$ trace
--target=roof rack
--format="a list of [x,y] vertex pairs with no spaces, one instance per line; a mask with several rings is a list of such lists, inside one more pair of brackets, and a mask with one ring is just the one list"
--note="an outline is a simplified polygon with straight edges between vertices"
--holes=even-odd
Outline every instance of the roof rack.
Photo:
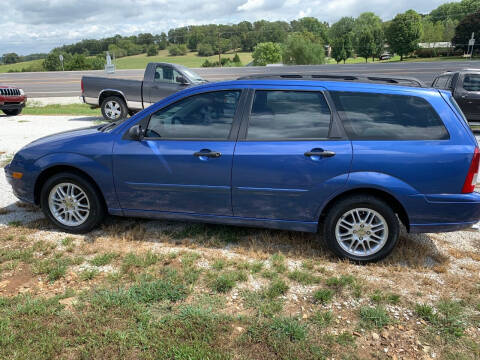
[[410,77],[395,77],[384,75],[361,75],[351,74],[347,75],[343,74],[298,74],[290,73],[292,74],[285,73],[287,74],[260,74],[244,76],[237,79],[238,80],[272,79],[317,80],[354,82],[371,83],[384,83],[398,85],[420,87],[426,87],[426,85],[418,79]]

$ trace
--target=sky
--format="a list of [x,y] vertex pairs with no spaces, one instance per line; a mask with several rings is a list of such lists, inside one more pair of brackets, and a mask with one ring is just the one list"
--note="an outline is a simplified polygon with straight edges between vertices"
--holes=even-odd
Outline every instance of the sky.
[[130,35],[143,32],[160,33],[175,27],[190,25],[214,23],[231,24],[246,20],[252,22],[260,19],[289,21],[306,16],[313,16],[322,21],[334,22],[343,16],[357,16],[364,11],[373,11],[384,20],[389,20],[398,13],[413,9],[420,13],[427,13],[447,0],[396,0],[226,0],[64,0],[18,0],[10,1],[4,0],[0,17],[0,54],[15,52],[22,55],[41,52],[48,52],[54,47],[73,43],[86,38],[97,39],[117,34]]

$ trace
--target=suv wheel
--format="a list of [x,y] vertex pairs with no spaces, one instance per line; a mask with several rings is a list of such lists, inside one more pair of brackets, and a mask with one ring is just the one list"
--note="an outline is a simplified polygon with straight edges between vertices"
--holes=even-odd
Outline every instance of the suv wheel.
[[337,202],[330,210],[326,217],[324,225],[324,238],[329,249],[342,258],[346,258],[358,262],[370,262],[377,261],[387,256],[393,249],[398,241],[399,233],[399,221],[394,211],[382,200],[372,196],[363,195],[361,196],[354,196]]
[[41,206],[45,216],[51,220],[56,225],[62,229],[72,233],[84,233],[89,231],[101,223],[105,214],[105,210],[100,196],[95,188],[89,181],[78,175],[71,173],[60,173],[54,175],[46,181],[41,191]]
[[15,116],[20,114],[21,113],[21,109],[13,109],[11,110],[1,110],[8,116]]
[[102,102],[101,107],[102,114],[105,119],[109,121],[115,121],[123,119],[127,117],[128,113],[128,109],[123,99],[119,97],[115,96],[110,96],[112,97],[108,97]]

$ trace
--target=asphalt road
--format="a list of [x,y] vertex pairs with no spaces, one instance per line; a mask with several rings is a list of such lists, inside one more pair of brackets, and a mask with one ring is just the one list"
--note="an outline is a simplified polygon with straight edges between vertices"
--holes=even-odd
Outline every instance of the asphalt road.
[[[435,75],[446,70],[453,70],[465,68],[480,68],[480,60],[466,61],[445,61],[429,62],[381,63],[334,65],[255,67],[227,68],[203,68],[195,69],[200,75],[210,81],[218,81],[232,79],[248,75],[267,73],[339,73],[362,74],[381,74],[395,76],[408,76],[415,77],[429,84]],[[0,74],[0,85],[10,85],[17,86],[25,90],[29,97],[63,97],[80,95],[80,78],[85,75],[112,77],[131,79],[143,79],[143,70],[137,70],[118,70],[114,75],[108,75],[101,71],[44,72],[28,73],[10,73]]]

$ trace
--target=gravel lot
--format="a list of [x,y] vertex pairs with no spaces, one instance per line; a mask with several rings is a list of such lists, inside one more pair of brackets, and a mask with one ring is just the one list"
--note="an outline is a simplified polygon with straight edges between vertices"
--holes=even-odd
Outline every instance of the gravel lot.
[[[90,126],[97,123],[98,119],[94,117],[48,116],[43,116],[21,115],[22,116],[12,117],[0,116],[0,120],[2,124],[0,127],[0,163],[6,160],[22,147],[26,144],[40,137],[55,133],[72,129]],[[0,216],[0,225],[6,225],[13,221],[19,221],[24,222],[38,219],[42,216],[41,212],[35,210],[29,207],[21,207],[17,204],[17,200],[13,194],[2,170],[0,177],[0,208],[7,208],[7,213]],[[480,142],[480,134],[476,137]]]

